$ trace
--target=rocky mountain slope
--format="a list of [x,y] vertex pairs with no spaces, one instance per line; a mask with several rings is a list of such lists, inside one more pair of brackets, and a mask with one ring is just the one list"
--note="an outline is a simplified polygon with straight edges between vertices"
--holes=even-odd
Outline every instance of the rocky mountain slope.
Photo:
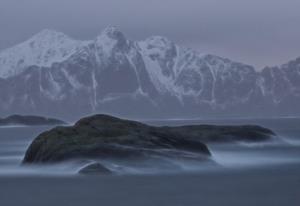
[[61,118],[76,119],[83,115],[102,112],[131,117],[153,118],[160,117],[190,117],[255,116],[259,115],[270,116],[291,115],[295,116],[300,115],[300,108],[296,105],[300,104],[300,58],[278,67],[268,67],[260,71],[251,66],[208,54],[204,54],[182,47],[163,37],[155,36],[139,42],[128,40],[123,33],[112,27],[108,27],[98,37],[90,41],[78,41],[58,32],[47,30],[41,32],[25,42],[14,47],[0,52],[0,115],[5,115],[13,113],[27,113],[56,116]]

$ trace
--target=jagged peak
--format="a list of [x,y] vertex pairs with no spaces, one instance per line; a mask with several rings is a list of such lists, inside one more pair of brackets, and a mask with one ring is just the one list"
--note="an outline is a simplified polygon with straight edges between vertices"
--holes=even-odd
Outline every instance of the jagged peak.
[[7,49],[0,52],[0,77],[5,78],[18,74],[25,70],[29,66],[40,66],[47,67],[51,66],[55,62],[59,62],[64,60],[68,58],[84,41],[73,40],[63,33],[59,32],[53,30],[45,29],[30,38],[26,41],[15,46]]
[[109,26],[105,28],[104,28],[101,33],[106,34],[121,33],[123,33],[115,26]]
[[105,38],[121,41],[125,41],[126,39],[125,35],[116,27],[112,26],[108,27],[106,27],[97,38],[97,39],[101,39]]
[[128,41],[123,33],[115,27],[106,27],[96,39],[95,42],[98,47],[101,47],[103,52],[109,55],[114,48],[118,48],[120,50],[126,50],[130,47],[128,46],[129,41]]
[[159,48],[165,47],[169,47],[175,44],[173,43],[175,42],[173,42],[169,39],[167,37],[161,36],[152,36],[148,38],[145,41],[143,41],[149,45],[156,47],[161,47]]
[[60,32],[53,30],[47,29],[45,29],[36,34],[26,41],[24,42],[41,42],[47,43],[61,42],[59,43],[68,42],[81,42],[76,40],[75,40],[72,38],[61,32]]
[[289,61],[282,65],[280,66],[283,68],[291,66],[289,65],[295,65],[293,66],[298,65],[299,65],[300,68],[300,57],[298,57],[294,59]]
[[67,35],[61,32],[54,30],[48,29],[44,29],[42,30],[33,36],[34,37],[40,37],[51,36],[66,37],[67,37]]

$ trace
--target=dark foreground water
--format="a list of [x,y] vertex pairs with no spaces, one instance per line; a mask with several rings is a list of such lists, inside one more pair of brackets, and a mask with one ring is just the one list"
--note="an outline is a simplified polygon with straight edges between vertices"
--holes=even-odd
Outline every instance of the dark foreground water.
[[158,163],[153,171],[143,168],[131,168],[122,174],[115,176],[89,177],[82,177],[77,175],[78,165],[69,163],[52,167],[21,167],[20,163],[29,144],[39,133],[50,128],[44,127],[18,127],[0,128],[0,206],[36,206],[53,205],[71,206],[84,205],[88,206],[99,205],[108,206],[112,205],[133,206],[154,206],[158,205],[167,206],[207,206],[214,205],[218,206],[253,205],[271,206],[300,205],[300,119],[282,119],[256,120],[252,119],[234,120],[197,120],[189,121],[183,120],[173,121],[147,122],[156,125],[175,125],[204,123],[205,124],[257,124],[271,128],[280,136],[280,142],[270,144],[208,145],[218,166],[208,166],[200,163],[195,165],[182,162],[175,163],[178,167],[175,172],[161,169]]

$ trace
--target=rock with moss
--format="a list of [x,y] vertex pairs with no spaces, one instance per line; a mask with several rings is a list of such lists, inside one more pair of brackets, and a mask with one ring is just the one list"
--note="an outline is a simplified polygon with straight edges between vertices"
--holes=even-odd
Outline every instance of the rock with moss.
[[252,141],[264,141],[270,139],[274,134],[272,131],[258,126],[210,126],[206,125],[174,127],[156,127],[147,125],[139,122],[126,120],[106,115],[96,115],[79,120],[74,126],[64,127],[58,127],[40,134],[32,143],[27,151],[23,161],[25,163],[53,163],[73,159],[95,159],[142,160],[151,156],[155,157],[162,156],[181,158],[179,153],[173,151],[179,151],[198,154],[198,158],[209,159],[211,154],[205,143],[213,142]]

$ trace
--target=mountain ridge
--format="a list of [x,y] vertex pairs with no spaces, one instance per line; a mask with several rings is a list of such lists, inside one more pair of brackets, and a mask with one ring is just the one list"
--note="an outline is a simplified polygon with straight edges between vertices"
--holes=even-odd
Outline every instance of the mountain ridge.
[[[209,54],[203,54],[197,51],[179,46],[165,37],[157,36],[150,37],[143,41],[136,41],[128,40],[124,34],[114,27],[108,27],[93,40],[87,41],[74,40],[59,32],[44,30],[29,40],[16,46],[19,53],[8,55],[0,51],[0,114],[17,110],[18,113],[28,113],[67,117],[73,119],[85,115],[101,112],[105,112],[126,117],[136,116],[141,117],[181,117],[253,115],[300,115],[300,109],[296,108],[300,100],[300,58],[276,67],[266,67],[260,72],[252,66]],[[20,45],[27,48],[23,50],[19,49]],[[8,60],[4,58],[8,56],[14,60]],[[37,40],[32,47],[33,39]],[[11,69],[8,69],[12,61]],[[6,51],[15,50],[11,48]]]

